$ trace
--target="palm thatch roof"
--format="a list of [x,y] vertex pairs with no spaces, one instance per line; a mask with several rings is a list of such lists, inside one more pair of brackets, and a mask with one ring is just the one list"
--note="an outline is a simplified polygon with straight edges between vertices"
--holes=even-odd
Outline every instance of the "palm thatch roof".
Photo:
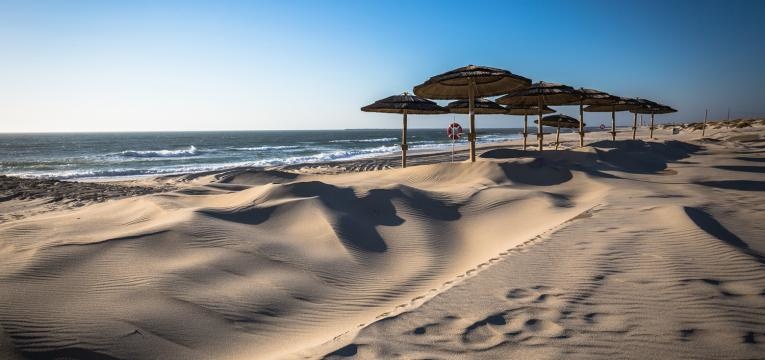
[[458,68],[439,75],[434,76],[425,82],[414,87],[414,93],[419,96],[431,99],[469,99],[468,88],[474,81],[474,97],[487,97],[505,94],[530,85],[530,79],[514,74],[506,70],[481,66],[469,65],[464,67]]
[[[580,121],[572,117],[566,115],[558,114],[547,116],[542,119],[542,125],[544,126],[566,128],[579,128]],[[533,122],[538,124],[538,119]]]
[[591,105],[584,108],[583,110],[587,112],[616,112],[633,110],[641,108],[642,105],[635,99],[627,98],[616,96],[610,96],[611,103],[607,105]]
[[[481,98],[476,98],[474,104],[474,114],[508,114],[505,108],[493,101]],[[446,107],[450,113],[467,114],[469,110],[469,100],[458,100],[448,104]]]
[[644,99],[637,99],[638,103],[640,103],[641,107],[634,109],[630,110],[630,112],[640,114],[664,114],[678,111],[671,108],[671,107],[648,100]]
[[580,97],[576,90],[569,86],[555,83],[537,82],[526,88],[505,95],[497,99],[496,102],[505,105],[510,105],[533,106],[538,105],[541,97],[543,105],[565,105],[579,101]]
[[392,113],[402,113],[406,110],[407,114],[439,114],[448,113],[448,110],[440,106],[434,102],[420,97],[405,93],[401,95],[394,95],[377,101],[369,105],[362,107],[361,111],[369,112]]
[[[591,89],[581,88],[576,90],[580,97],[582,105],[606,105],[610,104],[614,101],[613,96],[607,93],[597,90]],[[580,103],[578,101],[573,104]]]
[[[519,106],[515,105],[513,106],[506,106],[508,116],[509,115],[539,115],[539,110],[538,106]],[[542,112],[544,114],[551,114],[556,112],[556,110],[543,105]]]
[[[643,114],[665,114],[677,112],[677,110],[668,106],[662,106],[662,107],[651,109],[645,110],[647,109],[639,109],[633,112]],[[639,112],[641,111],[647,111],[645,112]]]

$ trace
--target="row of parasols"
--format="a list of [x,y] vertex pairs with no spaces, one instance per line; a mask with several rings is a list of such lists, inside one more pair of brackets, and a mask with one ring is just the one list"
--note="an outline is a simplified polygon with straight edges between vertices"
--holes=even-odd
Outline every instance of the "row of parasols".
[[[560,136],[560,128],[578,128],[580,139],[580,146],[584,146],[584,112],[612,112],[611,135],[616,140],[616,112],[629,111],[634,114],[633,127],[633,139],[635,139],[637,126],[637,114],[651,114],[650,137],[653,137],[654,115],[676,112],[673,108],[646,99],[622,97],[591,89],[575,88],[563,84],[543,82],[531,83],[530,79],[512,73],[506,70],[481,66],[469,65],[432,77],[421,84],[414,87],[414,96],[407,93],[386,97],[360,109],[366,112],[399,113],[403,114],[402,151],[402,166],[406,168],[407,144],[407,115],[412,114],[441,114],[448,113],[469,114],[470,128],[468,135],[470,158],[474,163],[476,156],[476,135],[475,114],[500,114],[524,116],[523,149],[527,149],[528,125],[528,115],[538,115],[537,126],[537,144],[539,152],[543,150],[543,125],[557,127],[556,146],[557,150]],[[580,120],[564,115],[542,116],[556,112],[549,107],[550,106],[578,105]],[[457,100],[443,107],[428,99],[441,100]],[[484,98],[499,96],[494,102]]]

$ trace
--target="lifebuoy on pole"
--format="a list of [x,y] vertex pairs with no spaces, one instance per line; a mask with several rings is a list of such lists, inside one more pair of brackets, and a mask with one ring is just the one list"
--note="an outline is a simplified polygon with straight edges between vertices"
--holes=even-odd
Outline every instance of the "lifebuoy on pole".
[[447,127],[447,137],[454,141],[459,140],[463,132],[463,131],[462,127],[456,122],[451,124]]
[[452,162],[454,162],[454,144],[457,139],[458,141],[463,132],[462,126],[455,122],[452,122],[447,128],[447,137],[452,140]]

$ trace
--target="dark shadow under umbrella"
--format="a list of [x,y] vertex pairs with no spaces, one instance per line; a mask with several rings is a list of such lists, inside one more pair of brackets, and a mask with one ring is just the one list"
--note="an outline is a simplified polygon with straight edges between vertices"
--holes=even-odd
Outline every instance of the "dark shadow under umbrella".
[[481,66],[469,65],[432,77],[421,84],[414,87],[414,94],[425,98],[442,100],[461,99],[468,99],[468,111],[470,122],[470,131],[468,138],[470,145],[470,158],[473,163],[476,159],[475,148],[476,136],[474,104],[476,98],[494,96],[508,93],[529,85],[531,81],[524,77],[516,75],[506,70]]
[[[523,150],[526,150],[527,146],[528,126],[528,115],[535,115],[540,112],[538,106],[521,106],[518,105],[514,106],[506,106],[508,116],[509,115],[524,115],[523,138]],[[542,110],[542,114],[550,114],[555,113],[555,110],[546,106],[544,106]]]
[[538,82],[526,88],[500,97],[496,101],[501,104],[515,106],[537,106],[538,111],[538,131],[537,135],[539,152],[543,150],[543,136],[541,120],[542,120],[542,109],[546,106],[566,105],[578,100],[580,96],[572,87],[556,83]]
[[394,95],[377,101],[369,105],[362,107],[361,110],[365,112],[394,113],[403,114],[403,118],[402,141],[401,145],[402,153],[402,167],[406,168],[407,152],[408,148],[407,141],[407,114],[443,114],[449,112],[445,109],[434,102],[417,96],[411,95],[405,92],[401,95]]
[[615,112],[628,111],[640,108],[640,105],[637,100],[612,95],[609,99],[611,104],[607,105],[590,105],[583,109],[583,111],[590,112],[612,112],[612,131],[611,129],[612,138],[615,142],[616,132]]
[[[560,140],[560,128],[569,128],[573,129],[582,128],[583,124],[578,120],[572,117],[566,115],[560,114],[553,115],[547,116],[542,119],[542,126],[557,127],[556,138],[556,143],[555,148],[557,151],[559,146]],[[538,120],[535,120],[535,123],[538,123]]]

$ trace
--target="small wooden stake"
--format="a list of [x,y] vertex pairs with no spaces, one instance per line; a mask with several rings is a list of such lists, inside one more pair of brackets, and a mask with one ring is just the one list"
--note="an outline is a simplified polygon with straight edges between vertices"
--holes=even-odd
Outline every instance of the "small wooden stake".
[[580,100],[580,110],[579,108],[580,116],[579,132],[580,138],[580,147],[584,147],[584,119],[583,104],[583,100]]
[[650,128],[650,135],[649,135],[651,139],[653,139],[654,121],[654,115],[655,114],[651,113]]
[[475,82],[473,79],[470,79],[469,84],[468,97],[469,95],[469,108],[470,128],[470,132],[468,135],[470,143],[470,156],[471,162],[476,162],[476,140],[475,117],[474,109],[475,95],[475,88],[474,90]]
[[708,109],[705,109],[705,116],[703,125],[702,130],[702,139],[705,135],[705,131],[707,123],[708,111]]
[[612,136],[612,140],[615,141],[616,132],[615,128],[615,106],[612,105],[612,113],[612,132],[611,130]]
[[637,121],[637,119],[638,114],[634,112],[633,126],[632,128],[633,132],[633,140],[636,140]]
[[558,150],[559,145],[560,131],[560,122],[558,119],[557,123],[557,127],[556,140],[555,150]]
[[525,151],[527,148],[528,125],[528,114],[524,114],[524,121],[523,140],[523,150]]
[[407,141],[407,110],[403,110],[403,119],[402,142],[401,146],[402,152],[402,168],[406,168],[407,164],[407,152],[408,148]]
[[543,101],[541,93],[538,98],[538,131],[537,135],[538,149],[540,152],[543,151],[543,127],[542,123],[543,111]]

